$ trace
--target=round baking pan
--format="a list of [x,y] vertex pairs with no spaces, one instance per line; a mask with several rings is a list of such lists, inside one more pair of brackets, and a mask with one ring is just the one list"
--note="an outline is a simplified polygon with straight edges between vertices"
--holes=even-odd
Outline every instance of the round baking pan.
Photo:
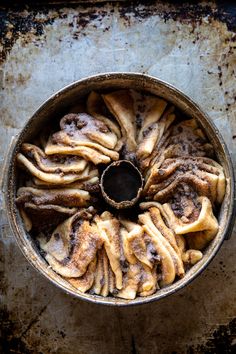
[[[89,77],[75,82],[59,91],[44,102],[34,114],[27,122],[21,131],[12,141],[5,164],[4,183],[3,188],[5,199],[5,205],[11,227],[21,250],[30,263],[51,282],[68,293],[80,299],[99,304],[113,305],[113,306],[136,305],[158,300],[172,294],[187,285],[205,269],[221,247],[223,241],[230,236],[233,226],[235,214],[235,202],[234,175],[230,156],[226,146],[218,130],[206,113],[203,112],[199,106],[183,93],[173,86],[156,78],[146,75],[135,73],[108,73]],[[31,139],[51,120],[62,116],[68,112],[72,106],[75,106],[77,102],[93,90],[103,92],[123,88],[127,88],[144,91],[161,97],[173,104],[187,117],[196,119],[208,137],[214,148],[218,160],[224,169],[227,181],[227,185],[225,197],[218,216],[219,226],[219,231],[214,239],[205,250],[203,258],[188,271],[184,278],[176,281],[171,285],[159,290],[151,296],[143,297],[138,297],[133,300],[128,300],[112,297],[104,297],[81,293],[53,271],[45,260],[41,255],[34,241],[29,234],[25,230],[15,202],[16,191],[18,184],[18,169],[16,165],[16,155],[19,151],[22,143],[33,140]]]

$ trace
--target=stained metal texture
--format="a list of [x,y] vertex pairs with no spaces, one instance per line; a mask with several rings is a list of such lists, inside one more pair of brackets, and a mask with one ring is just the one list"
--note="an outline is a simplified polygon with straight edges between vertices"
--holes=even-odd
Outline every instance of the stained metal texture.
[[[187,285],[204,270],[212,259],[216,255],[224,240],[230,236],[231,230],[231,225],[234,221],[235,207],[234,199],[235,195],[234,188],[234,178],[233,169],[228,151],[219,132],[206,115],[196,104],[179,90],[167,83],[154,77],[148,75],[136,73],[110,73],[94,75],[75,82],[58,91],[46,101],[43,104],[27,122],[21,131],[15,138],[12,143],[5,163],[4,186],[5,206],[11,228],[22,251],[25,256],[33,266],[57,286],[61,287],[65,291],[81,299],[99,304],[106,304],[112,306],[127,306],[136,305],[158,300],[170,295]],[[185,114],[197,120],[207,134],[211,142],[216,153],[217,158],[224,169],[227,182],[228,180],[225,196],[219,215],[219,231],[214,239],[204,252],[203,258],[189,270],[183,278],[147,297],[137,297],[133,300],[126,300],[113,297],[103,297],[86,293],[84,294],[78,293],[78,291],[61,277],[55,273],[41,255],[34,241],[26,231],[15,203],[15,195],[18,185],[16,159],[16,155],[19,150],[22,143],[29,141],[51,121],[52,117],[57,117],[68,110],[68,107],[74,106],[85,97],[87,96],[88,92],[106,90],[108,89],[113,90],[127,88],[138,90],[145,90],[145,92],[150,92],[171,102],[174,106]],[[103,176],[101,176],[101,183],[103,180]]]
[[[0,100],[1,124],[0,145],[1,169],[12,136],[16,135],[26,121],[43,101],[57,90],[74,81],[89,75],[111,71],[133,71],[146,73],[158,77],[175,85],[197,102],[212,119],[221,132],[236,164],[235,144],[236,134],[236,5],[219,5],[215,3],[201,3],[197,5],[160,3],[154,1],[137,4],[123,3],[106,3],[91,5],[48,6],[43,8],[5,9],[0,10]],[[1,249],[1,327],[2,337],[0,353],[57,353],[61,354],[110,353],[234,353],[236,344],[236,297],[235,230],[230,240],[225,242],[217,256],[207,269],[192,283],[177,293],[158,302],[130,308],[113,308],[84,302],[67,295],[46,280],[31,267],[21,253],[9,228],[3,204],[1,204]]]

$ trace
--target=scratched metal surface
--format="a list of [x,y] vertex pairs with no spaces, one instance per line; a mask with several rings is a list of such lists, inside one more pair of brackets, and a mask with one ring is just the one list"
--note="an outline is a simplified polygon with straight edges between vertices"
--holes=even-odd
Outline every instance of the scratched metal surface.
[[[88,6],[61,7],[7,11],[3,9],[0,13],[0,114],[1,119],[0,142],[1,171],[11,136],[17,133],[39,105],[50,95],[65,85],[88,75],[109,71],[134,71],[147,73],[168,81],[184,91],[203,107],[220,129],[236,164],[234,139],[236,135],[236,6],[219,7],[214,3],[196,6],[153,3],[131,6],[125,3],[122,7],[117,3]],[[233,353],[236,345],[236,288],[235,275],[236,269],[235,254],[236,248],[235,231],[230,241],[225,242],[216,258],[202,275],[186,288],[174,295],[157,303],[130,308],[111,308],[85,303],[68,296],[48,282],[29,265],[22,255],[9,228],[2,203],[0,219],[1,235],[1,326],[2,338],[0,353],[56,353],[60,354],[109,353]]]

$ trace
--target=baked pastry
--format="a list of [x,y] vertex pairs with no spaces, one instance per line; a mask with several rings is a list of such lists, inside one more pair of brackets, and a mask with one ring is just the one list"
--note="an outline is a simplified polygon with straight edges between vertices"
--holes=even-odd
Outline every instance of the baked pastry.
[[222,166],[216,161],[213,147],[208,140],[202,129],[194,119],[186,119],[176,112],[175,107],[164,99],[148,94],[127,89],[103,93],[90,92],[85,103],[77,111],[75,107],[60,120],[57,130],[39,136],[34,142],[22,144],[21,150],[17,156],[18,167],[25,172],[21,175],[16,201],[26,229],[37,241],[44,258],[52,269],[63,278],[77,291],[103,296],[111,296],[131,300],[138,296],[148,296],[184,277],[189,268],[193,266],[203,258],[205,250],[218,232],[217,212],[224,198],[227,183]]

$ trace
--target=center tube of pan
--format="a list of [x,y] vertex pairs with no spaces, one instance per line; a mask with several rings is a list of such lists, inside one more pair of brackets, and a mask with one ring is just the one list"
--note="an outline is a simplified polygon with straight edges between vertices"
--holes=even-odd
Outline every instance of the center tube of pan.
[[121,160],[112,163],[105,169],[101,177],[100,187],[101,187],[102,194],[106,202],[112,206],[117,209],[129,208],[133,206],[137,202],[140,197],[142,191],[143,185],[143,179],[141,174],[137,167],[136,167],[129,161],[125,160]]

